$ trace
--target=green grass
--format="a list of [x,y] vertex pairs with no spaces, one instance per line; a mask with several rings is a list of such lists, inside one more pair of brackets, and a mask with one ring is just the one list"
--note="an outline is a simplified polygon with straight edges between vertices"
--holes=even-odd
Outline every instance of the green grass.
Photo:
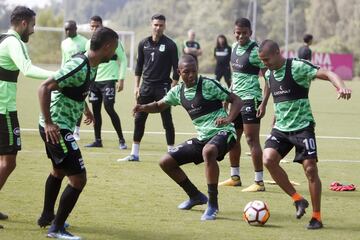
[[[307,231],[304,227],[310,218],[311,210],[300,221],[294,218],[295,211],[291,199],[280,190],[278,186],[268,185],[265,193],[242,193],[240,188],[219,188],[220,214],[215,222],[201,222],[200,218],[205,206],[196,207],[190,211],[179,211],[175,207],[187,197],[180,188],[162,172],[157,163],[166,150],[165,136],[145,133],[141,147],[141,163],[116,163],[116,159],[127,155],[131,150],[121,151],[117,149],[117,141],[115,133],[103,133],[104,149],[86,149],[81,147],[88,174],[88,183],[68,220],[71,224],[70,231],[87,239],[157,239],[205,239],[209,240],[232,239],[360,239],[358,218],[360,213],[358,202],[360,195],[359,191],[351,192],[333,192],[328,189],[330,183],[335,180],[360,186],[358,171],[360,166],[359,153],[359,139],[336,139],[320,138],[320,136],[331,136],[360,137],[360,107],[359,103],[360,81],[348,82],[354,93],[352,101],[337,101],[335,91],[329,83],[321,81],[314,81],[311,91],[312,108],[317,122],[316,129],[320,161],[319,168],[323,186],[322,210],[325,229],[318,231]],[[0,239],[43,239],[47,230],[37,228],[36,221],[42,209],[44,184],[51,168],[50,160],[46,158],[42,141],[36,131],[22,131],[23,150],[18,154],[17,167],[0,194],[0,209],[10,215],[9,221],[0,222],[6,227],[0,233]],[[18,85],[18,107],[21,129],[36,129],[39,110],[37,91],[40,81],[21,78]],[[250,227],[242,219],[242,210],[246,203],[256,199],[265,200],[269,205],[271,216],[265,227]],[[134,102],[133,93],[133,78],[130,74],[125,83],[125,91],[117,95],[116,108],[121,117],[123,129],[127,131],[133,131],[133,119],[130,112]],[[302,184],[296,189],[308,198],[307,182],[301,166],[297,164],[283,164],[291,179]],[[188,116],[180,106],[172,110],[177,132],[195,132]],[[192,181],[205,193],[206,187],[203,165],[186,165],[184,169]],[[245,186],[251,184],[253,179],[252,166],[249,157],[243,157],[241,165],[242,179]],[[160,116],[156,114],[149,117],[145,131],[163,132]],[[268,112],[262,123],[261,135],[269,133],[273,107],[269,102]],[[226,157],[221,163],[221,179],[227,178],[229,173],[229,161]],[[93,140],[93,133],[82,131],[80,143],[81,146]],[[103,114],[103,130],[113,130],[107,114]],[[192,135],[176,135],[176,143],[180,143]],[[132,134],[126,131],[125,136],[129,145],[131,145]],[[328,161],[331,160],[356,160],[352,163],[344,161]],[[248,150],[246,143],[242,142],[244,152]],[[91,130],[91,127],[83,126],[81,130]],[[270,179],[269,174],[265,171],[265,179]],[[293,153],[286,157],[292,161]],[[261,137],[262,144],[266,138]],[[63,187],[67,184],[64,180]]]

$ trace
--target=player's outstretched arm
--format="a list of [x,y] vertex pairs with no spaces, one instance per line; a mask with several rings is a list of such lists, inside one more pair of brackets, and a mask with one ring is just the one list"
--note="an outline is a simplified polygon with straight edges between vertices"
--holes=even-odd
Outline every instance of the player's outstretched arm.
[[38,89],[38,93],[40,104],[41,113],[42,113],[45,123],[45,128],[44,126],[45,131],[46,139],[47,142],[51,141],[53,144],[58,143],[59,143],[60,139],[60,130],[59,126],[53,123],[51,117],[50,111],[51,93],[52,91],[59,90],[59,87],[57,83],[53,78],[49,78],[49,79],[42,83]]
[[138,112],[154,113],[158,113],[163,111],[169,107],[171,106],[167,104],[162,100],[160,100],[160,101],[147,104],[142,104],[144,105],[139,104],[135,105],[134,109],[133,107],[133,112],[134,114]]
[[351,89],[347,88],[345,84],[340,78],[337,74],[331,71],[323,69],[319,69],[316,74],[316,77],[320,79],[330,81],[334,86],[337,90],[338,94],[338,99],[342,98],[347,100],[351,98]]

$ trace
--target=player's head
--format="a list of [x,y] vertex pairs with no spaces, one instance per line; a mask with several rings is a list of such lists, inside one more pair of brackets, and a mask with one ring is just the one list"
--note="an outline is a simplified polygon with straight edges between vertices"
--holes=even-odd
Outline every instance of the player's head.
[[304,43],[308,44],[306,45],[311,45],[313,40],[313,35],[309,34],[305,34],[303,38]]
[[23,42],[28,42],[29,38],[30,35],[34,32],[35,20],[36,13],[34,11],[27,7],[23,6],[17,6],[12,12],[10,17],[10,21],[11,25],[16,32],[18,32]]
[[99,56],[100,60],[101,63],[108,62],[113,56],[118,45],[118,34],[113,30],[109,28],[105,27],[101,27],[96,30],[93,34],[90,41],[90,50],[94,52]]
[[72,38],[76,36],[77,34],[77,26],[76,22],[72,20],[69,20],[65,22],[64,27],[66,37],[68,37]]
[[90,30],[93,32],[97,30],[98,28],[103,26],[102,22],[102,18],[100,16],[96,15],[94,17],[93,15],[90,19]]
[[178,70],[179,74],[183,80],[186,86],[187,87],[191,87],[195,85],[196,83],[198,72],[196,59],[191,55],[185,54],[180,59],[178,65]]
[[156,14],[151,17],[152,33],[154,36],[158,37],[162,36],[164,31],[166,27],[166,19],[164,15],[160,14]]
[[191,29],[187,31],[189,32],[186,34],[188,34],[188,38],[190,41],[194,41],[196,36],[195,31]]
[[283,58],[280,52],[280,50],[279,46],[275,41],[267,39],[262,42],[259,47],[259,57],[263,62],[267,68],[271,70],[275,70],[279,68],[281,65]]
[[225,36],[221,34],[222,35],[218,35],[216,42],[216,46],[219,47],[223,47],[228,46],[227,40]]
[[252,34],[251,25],[250,21],[246,18],[240,18],[235,21],[234,34],[234,35],[236,39],[240,45],[246,45],[249,41]]

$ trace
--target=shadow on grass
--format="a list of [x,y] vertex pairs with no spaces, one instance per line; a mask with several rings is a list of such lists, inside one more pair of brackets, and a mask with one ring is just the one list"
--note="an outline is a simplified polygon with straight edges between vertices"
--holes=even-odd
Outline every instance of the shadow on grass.
[[[121,239],[132,240],[137,240],[141,239],[142,240],[165,239],[185,239],[187,235],[180,233],[171,234],[162,232],[157,232],[154,228],[154,231],[145,231],[141,229],[136,230],[122,229],[120,225],[115,228],[106,228],[95,226],[90,227],[78,227],[78,234],[82,236],[84,235],[84,239],[116,239],[123,240]],[[100,236],[96,238],[89,236],[91,235]],[[77,233],[74,231],[75,235]],[[89,235],[87,238],[86,235]]]

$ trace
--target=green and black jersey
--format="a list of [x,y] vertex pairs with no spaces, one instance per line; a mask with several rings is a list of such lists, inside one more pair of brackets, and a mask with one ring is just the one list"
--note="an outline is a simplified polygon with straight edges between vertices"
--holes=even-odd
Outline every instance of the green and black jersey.
[[[262,98],[262,91],[260,87],[258,74],[247,74],[247,73],[232,71],[232,91],[243,100],[251,99],[255,99],[261,102]],[[250,46],[256,42],[250,40],[246,45],[242,46],[236,41],[232,46],[232,54],[231,59],[236,59],[236,57],[240,57],[245,54]],[[258,53],[258,47],[257,45],[252,48],[249,57],[249,63],[253,66],[257,67],[261,69],[265,67],[259,58]]]
[[[209,113],[200,117],[193,119],[192,122],[195,127],[197,131],[199,141],[200,140],[206,140],[210,139],[220,131],[226,131],[232,134],[236,138],[235,130],[233,124],[218,126],[215,123],[216,119],[229,116],[223,108],[217,110]],[[218,100],[223,101],[228,100],[230,92],[217,81],[212,79],[207,79],[202,81],[202,97],[207,100]],[[188,100],[192,100],[195,96],[197,91],[197,84],[190,88],[186,88],[183,82],[172,88],[162,100],[167,104],[173,106],[182,105],[181,100],[181,89],[183,88],[184,93],[184,97]],[[200,75],[198,79],[202,78]]]
[[[76,101],[68,97],[61,93],[61,89],[81,86],[87,81],[88,71],[88,65],[84,63],[85,59],[75,56],[65,63],[65,65],[55,74],[54,79],[58,84],[60,91],[53,91],[51,94],[50,112],[52,121],[56,124],[62,129],[67,129],[73,132],[76,123],[84,110],[85,102],[83,101]],[[96,74],[97,68],[90,68],[90,80],[94,81]],[[42,115],[40,115],[39,124],[44,128],[44,119]],[[87,53],[84,54],[87,56]]]
[[[272,71],[268,70],[265,74],[265,78],[273,95],[274,99],[282,97],[279,95],[287,95],[289,100],[283,99],[274,103],[274,107],[276,120],[274,128],[285,132],[296,131],[304,128],[310,125],[314,121],[309,100],[305,93],[293,92],[297,89],[299,90],[304,89],[304,92],[308,92],[311,82],[315,77],[319,68],[304,60],[296,59],[292,59],[292,61],[287,60],[283,66],[280,69]],[[271,84],[269,84],[269,80],[271,75],[272,75],[276,84]],[[291,64],[288,68],[289,74],[286,74],[286,63]],[[294,98],[295,95],[299,95],[300,97]],[[289,83],[293,79],[294,83]],[[274,89],[277,84],[277,89]],[[292,87],[286,87],[292,85]],[[301,97],[302,94],[305,97]]]

